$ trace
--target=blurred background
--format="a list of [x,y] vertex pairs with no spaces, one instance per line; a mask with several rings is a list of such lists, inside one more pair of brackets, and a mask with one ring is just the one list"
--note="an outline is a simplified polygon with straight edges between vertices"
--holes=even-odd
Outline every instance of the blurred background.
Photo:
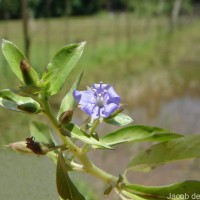
[[[85,72],[80,88],[83,89],[95,82],[103,81],[114,86],[116,91],[121,95],[123,103],[127,104],[125,112],[134,118],[134,124],[143,124],[162,127],[179,133],[190,134],[200,134],[200,101],[199,97],[200,93],[200,0],[80,0],[0,0],[0,39],[7,39],[16,44],[25,54],[34,68],[41,74],[54,54],[65,45],[76,42],[87,41],[85,50],[79,64],[84,67]],[[0,116],[0,164],[0,192],[1,200],[13,200],[36,199],[53,200],[57,199],[55,180],[55,166],[47,159],[42,157],[21,155],[8,150],[4,145],[17,141],[23,140],[29,136],[29,121],[38,117],[36,116],[28,116],[0,109]],[[160,185],[192,179],[200,179],[199,168],[200,164],[197,159],[193,161],[184,161],[158,168],[147,174],[130,172],[128,176],[129,180],[135,183],[150,185]],[[114,151],[103,152],[99,150],[90,155],[97,165],[116,175],[120,174],[127,165],[128,161],[139,151],[143,150],[148,144],[131,144],[126,147],[120,146]],[[95,200],[105,199],[114,200],[119,198],[113,194],[108,197],[98,197],[106,187],[92,177],[84,176],[80,178],[74,178],[81,191],[88,195],[88,199]],[[9,67],[1,52],[0,57],[0,89],[9,88],[17,88],[19,82]],[[51,100],[56,113],[59,108],[60,101],[71,85],[73,78],[64,85],[60,94]],[[113,126],[101,125],[99,129],[100,134],[117,129]],[[87,117],[78,111],[73,120],[80,124]]]

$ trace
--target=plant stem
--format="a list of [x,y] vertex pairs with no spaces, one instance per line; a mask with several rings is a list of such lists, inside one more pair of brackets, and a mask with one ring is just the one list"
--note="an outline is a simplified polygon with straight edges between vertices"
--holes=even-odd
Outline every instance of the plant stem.
[[92,127],[89,129],[89,133],[90,135],[94,133],[99,123],[99,119],[98,119],[94,120],[94,122],[92,123]]
[[66,145],[71,153],[80,161],[83,166],[83,170],[88,173],[93,175],[99,178],[105,182],[112,185],[116,184],[118,177],[116,177],[110,174],[99,168],[90,161],[86,154],[86,152],[81,149],[73,143],[70,139],[70,138],[63,136],[60,130],[58,121],[57,121],[52,112],[49,103],[49,101],[45,99],[42,100],[45,112],[46,117],[48,118],[55,130],[58,135],[64,144],[65,145]]
[[[89,130],[89,135],[92,136],[92,135],[95,131],[99,123],[99,119],[96,119],[98,120],[94,120],[93,122],[89,122],[93,125],[92,126]],[[86,154],[87,153],[90,146],[89,144],[85,144],[82,148],[82,151]]]

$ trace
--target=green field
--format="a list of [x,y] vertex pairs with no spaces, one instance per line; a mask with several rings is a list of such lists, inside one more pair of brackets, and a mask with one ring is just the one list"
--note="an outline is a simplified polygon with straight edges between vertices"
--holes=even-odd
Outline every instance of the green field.
[[[157,113],[161,102],[171,100],[185,96],[199,97],[200,91],[200,19],[181,19],[181,25],[172,32],[170,32],[168,19],[164,18],[139,18],[135,16],[127,16],[122,14],[117,16],[111,15],[102,15],[90,17],[76,18],[68,18],[41,20],[30,20],[29,30],[31,38],[30,62],[41,74],[44,70],[53,55],[62,47],[70,43],[87,41],[85,51],[79,63],[84,69],[84,76],[81,85],[82,89],[94,82],[102,81],[114,85],[116,90],[122,97],[123,103],[127,104],[127,112],[131,113],[138,108],[145,108],[145,113],[150,119],[150,124]],[[4,145],[18,140],[22,140],[29,135],[29,120],[34,120],[38,116],[30,116],[0,109],[0,125],[1,129],[0,138],[0,143],[3,154],[1,154],[1,160],[6,161],[1,169],[3,174],[9,162],[15,161],[14,156],[8,157]],[[16,44],[19,48],[23,50],[23,42],[22,25],[21,21],[0,21],[0,39],[5,38]],[[19,82],[8,66],[1,52],[0,57],[0,88],[17,88]],[[72,77],[65,85],[60,94],[52,99],[55,111],[58,109],[60,101],[74,79]],[[35,199],[39,197],[33,195],[31,199]],[[52,199],[55,197],[50,195],[48,199]],[[100,155],[103,161],[105,155]],[[22,158],[24,163],[28,158]],[[80,116],[77,113],[75,120]],[[152,122],[159,124],[157,120]],[[16,169],[20,170],[20,164]],[[165,121],[164,126],[169,122]],[[113,157],[113,162],[117,161]],[[35,184],[40,182],[40,178]],[[32,190],[37,192],[37,188]],[[26,166],[31,167],[30,163]],[[105,126],[105,130],[109,129]],[[46,163],[44,167],[48,167]],[[22,187],[27,183],[25,182]]]
[[[163,99],[170,99],[188,93],[194,95],[199,94],[200,68],[199,69],[200,60],[199,56],[200,52],[200,40],[199,36],[200,28],[200,21],[197,19],[182,19],[182,25],[173,32],[169,32],[169,24],[168,20],[164,18],[160,19],[153,18],[147,19],[142,19],[121,14],[116,16],[112,15],[103,15],[91,17],[75,18],[69,18],[41,20],[30,20],[29,31],[31,39],[30,60],[31,64],[41,73],[42,73],[50,60],[57,50],[70,43],[83,41],[87,41],[85,51],[79,63],[83,67],[85,72],[82,84],[82,88],[95,82],[101,81],[110,83],[115,86],[117,91],[122,95],[124,103],[128,103],[130,107],[146,106],[159,103]],[[0,38],[5,38],[15,43],[21,49],[23,49],[23,42],[22,25],[21,21],[0,21]],[[8,134],[14,130],[17,134],[28,131],[24,125],[28,122],[19,118],[7,129],[7,122],[16,118],[17,113],[7,113],[2,110],[0,114],[2,126],[9,131],[4,136],[0,142],[2,145],[12,137]],[[0,55],[0,65],[1,73],[0,78],[1,88],[15,88],[19,83],[17,79],[8,66],[1,53]],[[53,100],[56,109],[59,105],[59,101],[70,86],[71,79],[64,87],[59,97]],[[16,123],[21,128],[16,130]]]
[[[87,80],[87,84],[100,80],[112,82],[124,90],[124,85],[126,86],[127,81],[132,82],[139,77],[144,83],[146,79],[145,74],[150,77],[152,72],[154,77],[161,74],[161,76],[171,76],[171,71],[175,72],[176,79],[176,73],[183,72],[190,67],[198,67],[199,61],[198,57],[199,53],[199,21],[195,20],[191,21],[183,20],[183,25],[172,33],[169,32],[169,27],[167,19],[140,19],[129,16],[130,23],[127,25],[125,14],[117,16],[103,16],[78,18],[42,20],[30,21],[29,29],[31,40],[30,60],[33,66],[37,68],[42,73],[47,64],[56,51],[65,45],[71,43],[83,41],[87,41],[85,52],[79,64],[85,68]],[[6,23],[2,21],[0,24],[0,38],[8,38],[23,50],[23,41],[22,26],[20,21],[10,21]],[[12,77],[9,70],[7,70],[5,62],[1,56],[1,61],[0,66],[5,74],[4,78]],[[1,80],[1,85],[8,85]],[[133,85],[138,82],[137,79]]]

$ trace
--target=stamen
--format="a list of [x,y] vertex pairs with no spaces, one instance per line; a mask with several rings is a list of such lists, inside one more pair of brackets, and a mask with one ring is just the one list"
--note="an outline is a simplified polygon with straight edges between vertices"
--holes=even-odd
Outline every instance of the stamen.
[[100,82],[100,90],[102,90],[102,86],[103,82],[101,80]]
[[92,90],[95,95],[99,95],[97,93],[97,91],[94,87]]

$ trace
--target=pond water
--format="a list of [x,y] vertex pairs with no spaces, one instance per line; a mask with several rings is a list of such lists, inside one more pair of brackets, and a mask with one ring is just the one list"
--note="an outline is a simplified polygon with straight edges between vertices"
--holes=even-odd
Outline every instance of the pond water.
[[[165,101],[160,104],[158,104],[158,107],[151,111],[151,107],[150,109],[144,107],[135,109],[132,115],[135,119],[135,123],[140,123],[159,126],[168,129],[178,132],[186,134],[195,133],[200,133],[200,125],[199,121],[200,113],[200,99],[199,97],[185,96],[181,96],[183,97],[176,98],[170,101]],[[154,117],[151,117],[153,113]]]
[[[0,172],[1,176],[0,181],[0,200],[33,200],[37,199],[50,200],[54,200],[58,199],[56,192],[55,175],[55,166],[51,161],[44,157],[31,156],[18,154],[9,150],[0,150],[0,161],[1,159]],[[180,97],[171,101],[166,101],[159,104],[159,110],[157,107],[155,112],[150,112],[148,107],[142,107],[134,109],[132,113],[128,113],[134,118],[134,124],[146,124],[156,126],[160,126],[167,129],[186,134],[200,134],[200,125],[199,121],[200,117],[200,99],[197,97],[183,96],[185,97]],[[175,164],[170,164],[166,166],[160,167],[147,174],[139,173],[134,173],[132,172],[128,174],[130,180],[136,183],[151,185],[168,184],[189,179],[200,179],[199,167],[200,167],[198,160],[192,161],[182,161]],[[91,157],[97,165],[116,175],[120,174],[121,172],[126,166],[131,157],[139,150],[140,150],[146,146],[139,144],[130,144],[126,147],[121,145],[114,151],[108,151],[105,153],[100,150],[96,151],[90,155]],[[84,176],[91,183],[95,182],[99,194],[102,193],[105,186],[100,183],[96,183],[96,179],[90,177]],[[117,197],[111,196],[106,199],[117,199]],[[103,130],[110,130],[106,125]],[[152,119],[152,113],[154,113],[154,117]],[[110,129],[114,129],[117,127],[113,127]]]

